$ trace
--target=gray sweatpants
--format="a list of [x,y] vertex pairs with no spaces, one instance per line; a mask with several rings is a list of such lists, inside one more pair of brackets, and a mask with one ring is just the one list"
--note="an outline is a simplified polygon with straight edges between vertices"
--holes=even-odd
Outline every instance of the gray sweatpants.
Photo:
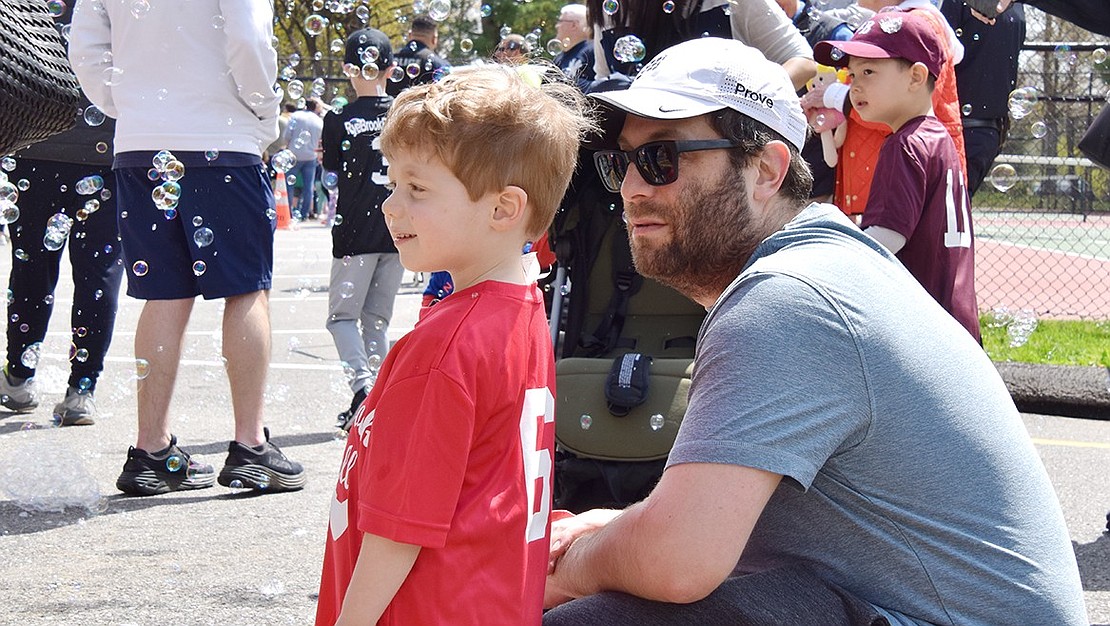
[[674,626],[678,625],[727,626],[888,626],[888,621],[869,604],[840,588],[823,581],[802,566],[778,569],[729,578],[705,599],[689,604],[674,604],[652,601],[617,592],[607,592],[569,602],[546,613],[543,619],[543,626]]
[[341,360],[353,373],[350,384],[353,393],[370,386],[376,377],[377,370],[389,349],[387,331],[393,310],[394,300],[403,277],[403,268],[396,253],[373,253],[346,257],[332,260],[329,288],[329,309],[326,327],[331,334]]

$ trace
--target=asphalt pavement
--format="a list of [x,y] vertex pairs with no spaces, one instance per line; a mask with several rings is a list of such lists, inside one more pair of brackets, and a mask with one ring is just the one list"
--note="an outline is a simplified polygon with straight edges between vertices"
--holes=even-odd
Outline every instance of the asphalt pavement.
[[[49,336],[37,376],[44,394],[41,407],[29,415],[0,414],[0,624],[26,626],[57,623],[120,625],[172,624],[307,624],[313,620],[329,507],[343,446],[332,426],[336,414],[348,405],[350,396],[329,333],[324,329],[331,241],[326,227],[310,225],[278,233],[275,250],[275,282],[272,294],[273,346],[267,400],[267,420],[275,442],[308,469],[309,482],[302,492],[256,495],[219,487],[146,498],[122,497],[113,486],[135,433],[133,339],[141,303],[122,296],[114,343],[96,395],[101,417],[94,427],[51,428],[51,407],[64,395],[69,342],[68,313],[72,289],[64,264]],[[1092,624],[1110,624],[1110,535],[1103,533],[1110,504],[1110,421],[1025,414],[1023,418],[1056,486],[1078,557]],[[231,406],[220,356],[220,302],[198,302],[193,314],[172,409],[172,428],[187,451],[220,468],[232,430]],[[88,502],[92,508],[70,507],[61,512],[29,511],[3,489],[24,493],[44,490],[60,476],[68,478],[71,499]],[[406,273],[389,336],[395,341],[415,323],[422,288]],[[7,276],[11,256],[1,249],[0,274]]]

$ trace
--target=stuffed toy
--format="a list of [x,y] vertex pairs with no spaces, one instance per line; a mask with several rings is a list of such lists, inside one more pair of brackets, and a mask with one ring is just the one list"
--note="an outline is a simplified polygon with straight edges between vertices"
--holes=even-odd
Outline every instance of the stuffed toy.
[[807,83],[808,93],[802,98],[802,105],[805,110],[809,124],[821,137],[823,157],[828,167],[835,167],[838,161],[837,150],[843,145],[846,131],[845,116],[840,109],[827,106],[826,92],[833,85],[832,91],[846,94],[847,80],[847,70],[843,68],[839,69],[819,64],[816,76]]

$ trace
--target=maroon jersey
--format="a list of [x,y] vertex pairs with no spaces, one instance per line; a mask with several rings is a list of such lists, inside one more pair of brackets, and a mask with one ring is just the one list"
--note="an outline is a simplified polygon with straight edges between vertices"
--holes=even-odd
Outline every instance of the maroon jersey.
[[409,574],[377,624],[382,625],[481,624],[523,626],[540,624],[548,559],[554,442],[554,361],[541,292],[535,287],[487,281],[450,295],[434,307],[390,351],[370,395],[359,408],[348,439],[332,504],[316,622],[320,626],[334,624],[346,593],[365,532],[422,548]]
[[974,281],[974,248],[969,199],[958,153],[944,125],[931,115],[911,119],[885,140],[880,152],[867,205],[862,218],[861,227],[879,226],[893,230],[906,238],[906,244],[896,255],[910,272],[937,301],[979,341],[980,335]]

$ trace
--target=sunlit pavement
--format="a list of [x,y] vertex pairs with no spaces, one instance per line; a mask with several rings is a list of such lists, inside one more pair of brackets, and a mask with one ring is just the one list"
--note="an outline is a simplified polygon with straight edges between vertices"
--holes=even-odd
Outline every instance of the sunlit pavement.
[[[90,624],[305,624],[313,618],[330,499],[343,448],[331,429],[335,416],[351,399],[330,336],[324,328],[331,239],[326,227],[314,224],[277,233],[272,297],[273,343],[266,417],[276,443],[308,469],[310,482],[303,492],[258,496],[236,493],[222,487],[143,498],[123,498],[113,486],[135,433],[132,341],[141,303],[122,296],[114,343],[96,397],[101,416],[96,426],[51,429],[50,410],[64,393],[69,345],[68,317],[72,286],[64,263],[49,337],[45,343],[38,378],[44,396],[40,408],[29,416],[0,413],[0,484],[11,473],[10,458],[33,458],[55,473],[92,477],[104,497],[95,515],[80,507],[59,513],[28,513],[0,492],[0,624],[28,625],[77,621]],[[1092,623],[1110,623],[1110,536],[1102,534],[1110,499],[1110,422],[1025,415],[1026,422],[1059,493],[1079,559]],[[230,401],[220,359],[219,302],[197,302],[190,327],[172,410],[173,429],[185,448],[220,468],[232,428]],[[390,335],[394,341],[415,323],[422,287],[409,282],[400,291]],[[0,247],[0,271],[7,277],[11,251]]]

